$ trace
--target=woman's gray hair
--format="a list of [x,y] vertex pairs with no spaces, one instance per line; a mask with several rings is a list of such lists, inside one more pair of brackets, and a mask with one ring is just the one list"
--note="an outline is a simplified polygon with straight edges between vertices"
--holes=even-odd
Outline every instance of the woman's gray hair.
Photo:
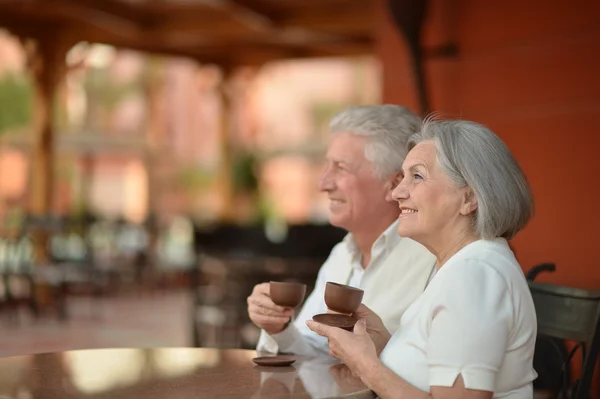
[[333,117],[330,123],[330,133],[348,133],[365,137],[365,158],[372,163],[376,177],[384,179],[401,170],[404,159],[407,154],[407,143],[410,136],[418,131],[421,122],[420,118],[407,108],[402,106],[388,104],[384,105],[358,106],[349,108],[339,113]]
[[458,187],[469,186],[477,199],[478,206],[473,219],[474,232],[479,238],[490,239],[501,237],[511,240],[528,222],[533,214],[533,198],[531,189],[523,172],[508,148],[502,140],[485,126],[471,121],[457,120],[440,121],[426,120],[422,124],[421,131],[410,138],[408,145],[409,150],[422,141],[433,140],[436,146],[438,162],[442,169]]

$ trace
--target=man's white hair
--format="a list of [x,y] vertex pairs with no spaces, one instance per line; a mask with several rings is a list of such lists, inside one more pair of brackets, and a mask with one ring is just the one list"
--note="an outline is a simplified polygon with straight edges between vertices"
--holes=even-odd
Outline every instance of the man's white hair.
[[333,117],[330,123],[330,133],[347,133],[365,137],[366,141],[365,148],[365,158],[372,163],[376,177],[384,179],[401,170],[405,158],[407,154],[407,143],[410,136],[419,130],[421,122],[420,118],[407,108],[402,106],[388,104],[384,105],[358,106],[346,109]]

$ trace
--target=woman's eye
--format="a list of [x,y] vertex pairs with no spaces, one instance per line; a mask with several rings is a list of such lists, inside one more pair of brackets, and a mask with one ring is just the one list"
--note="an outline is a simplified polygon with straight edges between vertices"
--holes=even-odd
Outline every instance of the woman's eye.
[[414,173],[416,174],[413,174],[413,178],[416,180],[422,180],[423,178],[424,177],[420,174],[418,173]]

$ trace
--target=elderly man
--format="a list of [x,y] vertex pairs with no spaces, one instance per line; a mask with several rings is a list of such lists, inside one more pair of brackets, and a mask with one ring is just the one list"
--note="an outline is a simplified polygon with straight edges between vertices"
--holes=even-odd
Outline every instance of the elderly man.
[[434,271],[435,257],[424,247],[412,240],[397,235],[399,208],[392,200],[391,193],[402,178],[402,164],[407,153],[406,146],[409,137],[419,129],[420,119],[405,107],[393,105],[352,107],[335,116],[330,123],[331,136],[327,153],[327,166],[319,182],[319,188],[329,196],[330,224],[346,229],[349,233],[333,250],[319,272],[315,287],[292,324],[293,310],[275,305],[269,297],[269,283],[258,284],[248,298],[248,311],[251,320],[262,329],[257,350],[272,352],[286,352],[314,356],[328,353],[327,340],[310,331],[305,323],[316,314],[327,312],[324,297],[326,282],[331,281],[358,287],[365,291],[363,303],[380,316],[388,331],[394,332],[404,311],[423,291]]

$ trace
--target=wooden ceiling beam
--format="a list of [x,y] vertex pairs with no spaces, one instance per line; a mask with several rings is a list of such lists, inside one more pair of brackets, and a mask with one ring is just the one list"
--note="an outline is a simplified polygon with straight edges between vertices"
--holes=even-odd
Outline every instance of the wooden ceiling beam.
[[104,11],[89,7],[83,2],[87,0],[43,0],[51,7],[64,14],[72,20],[82,22],[86,25],[92,26],[111,35],[115,35],[123,37],[128,37],[132,38],[140,35],[140,28],[135,22],[117,15],[112,14]]
[[[239,0],[206,0],[185,4],[190,11],[181,15],[179,11],[169,18],[170,2],[127,4],[113,0],[0,0],[0,24],[16,28],[23,24],[19,34],[43,35],[43,27],[59,27],[83,41],[98,42],[131,49],[169,55],[191,57],[203,63],[224,65],[247,64],[256,64],[288,58],[321,57],[372,53],[371,15],[363,5],[335,9],[335,18],[331,18],[332,12],[317,12],[312,8],[285,13],[279,12],[276,16],[246,6]],[[151,20],[159,4],[165,18],[157,22]],[[145,5],[145,12],[135,16],[131,12]]]
[[275,24],[271,17],[254,9],[242,4],[235,0],[199,0],[200,3],[205,4],[215,9],[222,11],[249,28],[261,32],[270,32],[275,26]]
[[[277,26],[282,27],[294,28],[298,27],[321,32],[333,32],[337,30],[366,31],[372,30],[372,17],[373,13],[363,7],[354,9],[338,9],[331,12],[311,12],[295,13],[278,17],[276,22]],[[335,15],[334,19],[331,15]]]
[[277,61],[288,59],[301,59],[315,57],[328,57],[351,56],[365,55],[373,53],[373,41],[369,39],[349,41],[344,43],[314,46],[295,47],[255,45],[233,46],[226,47],[230,50],[225,52],[222,47],[214,48],[210,49],[206,48],[199,48],[195,50],[189,50],[199,55],[197,57],[210,57],[225,60],[232,65],[260,65],[268,62]]
[[[251,28],[239,15],[239,8],[233,8],[231,0],[204,0],[202,4],[214,4],[213,10],[218,9],[223,12],[224,16],[229,15],[229,20],[225,22],[214,18],[206,18],[200,13],[188,13],[186,17],[174,19],[166,19],[156,24],[154,30],[159,34],[177,33],[204,36],[222,39],[234,39],[240,36],[254,38],[269,37],[274,41],[282,43],[304,43],[312,41],[334,41],[344,38],[346,32],[360,33],[364,34],[372,32],[371,17],[360,10],[347,9],[335,14],[336,18],[331,18],[332,14],[308,13],[294,14],[275,18],[262,14],[253,14],[261,17],[252,18],[254,22]],[[234,21],[240,23],[235,25]]]
[[[189,38],[196,36],[200,38],[208,38],[218,41],[250,40],[271,42],[281,44],[309,44],[312,42],[334,42],[346,40],[346,35],[339,33],[333,33],[319,32],[312,30],[303,28],[302,26],[290,27],[279,25],[275,25],[264,31],[250,31],[240,26],[237,27],[230,24],[226,24],[215,22],[207,22],[200,20],[180,20],[174,21],[165,21],[159,24],[153,29],[149,30],[147,33],[151,32],[156,36],[186,36]],[[187,42],[194,43],[191,39]]]
[[35,0],[0,0],[0,28],[5,28],[15,35],[22,37],[28,37],[33,38],[44,35],[51,29],[56,27],[56,24],[51,21],[44,21],[39,18],[35,18],[22,12],[21,9],[25,7],[30,7],[29,3],[33,3]]
[[[208,53],[202,53],[189,49],[176,48],[171,46],[164,45],[157,42],[145,43],[140,41],[136,42],[127,41],[120,38],[113,38],[108,44],[120,48],[169,56],[191,58],[201,63],[210,64],[215,64],[219,65],[228,63],[228,58],[218,54]],[[107,43],[101,37],[97,37],[94,32],[85,32],[85,40],[91,42],[98,42]]]
[[217,46],[225,43],[208,38],[186,35],[159,35],[150,31],[133,39],[125,37],[112,35],[108,36],[103,32],[91,27],[79,27],[78,34],[81,39],[90,42],[104,43],[116,46],[133,47],[137,47],[146,51],[150,48],[163,49],[157,52],[164,52],[164,49],[170,49],[169,55],[178,52],[185,56],[189,56],[190,52],[197,48],[205,46]]
[[298,51],[303,51],[306,49],[337,49],[342,52],[345,47],[358,47],[372,51],[374,40],[368,37],[350,37],[336,41],[307,43],[305,44],[292,46],[285,44],[250,41],[244,42],[217,42],[207,45],[192,47],[187,47],[187,50],[200,53],[219,54],[223,54],[250,51],[262,52],[263,50],[268,51],[273,51],[290,50],[291,52]]
[[128,22],[133,23],[141,27],[151,27],[156,21],[153,15],[147,12],[145,8],[141,6],[135,6],[128,3],[115,0],[62,0],[60,1],[74,3],[84,6],[99,13],[108,15],[114,18],[118,18]]
[[4,28],[13,34],[22,38],[36,38],[44,36],[48,34],[52,31],[58,28],[58,24],[48,23],[40,23],[29,19],[25,19],[0,11],[0,28]]
[[75,31],[80,27],[90,27],[99,31],[109,37],[119,36],[134,39],[140,34],[139,29],[132,23],[119,18],[113,17],[107,14],[99,13],[80,4],[66,0],[26,0],[21,2],[0,0],[0,13],[6,15],[11,15],[15,17],[33,21],[38,21],[44,24],[49,23],[53,23],[57,25],[62,29],[71,28]]

